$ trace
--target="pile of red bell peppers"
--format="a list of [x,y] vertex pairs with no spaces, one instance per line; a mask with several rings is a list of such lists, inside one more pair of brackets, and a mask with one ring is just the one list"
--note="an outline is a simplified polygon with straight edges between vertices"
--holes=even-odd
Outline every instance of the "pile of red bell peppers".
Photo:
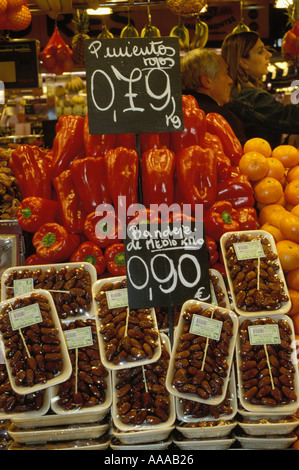
[[[135,134],[89,135],[88,117],[68,115],[59,117],[52,149],[47,151],[34,146],[21,145],[11,153],[10,165],[19,183],[22,199],[18,212],[18,221],[21,228],[32,234],[32,243],[36,253],[26,259],[26,264],[44,264],[71,261],[87,261],[95,265],[99,277],[108,271],[111,276],[125,274],[125,263],[122,224],[118,217],[120,205],[119,196],[125,196],[126,207],[139,202],[149,210],[144,215],[148,216],[151,204],[190,204],[193,210],[196,204],[203,204],[207,246],[210,257],[210,265],[223,272],[218,243],[222,234],[229,231],[256,229],[259,223],[254,207],[253,189],[247,177],[239,173],[238,163],[243,153],[240,143],[223,117],[215,113],[205,114],[192,96],[183,96],[184,129],[180,132],[139,134],[140,156],[137,151]],[[106,212],[96,210],[97,206],[106,204]]]

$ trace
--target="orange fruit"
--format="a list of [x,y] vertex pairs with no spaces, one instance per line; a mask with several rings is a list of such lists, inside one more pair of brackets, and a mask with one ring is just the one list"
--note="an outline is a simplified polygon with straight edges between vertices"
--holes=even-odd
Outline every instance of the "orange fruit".
[[287,285],[289,289],[299,290],[299,268],[295,268],[297,269],[292,270],[287,273],[286,279]]
[[279,228],[281,232],[285,239],[291,240],[297,243],[299,243],[299,217],[290,212],[288,212],[285,216],[281,218],[280,224]]
[[299,165],[294,166],[294,167],[289,169],[286,176],[287,182],[289,182],[295,179],[299,179]]
[[281,183],[277,179],[270,177],[264,177],[254,185],[254,196],[257,202],[265,204],[276,204],[283,195],[283,189]]
[[9,8],[8,11],[8,29],[10,29],[16,31],[20,31],[26,29],[30,24],[32,19],[30,10],[29,9],[27,5],[21,5],[14,8]]
[[269,170],[268,160],[265,156],[260,153],[255,151],[244,153],[239,162],[239,168],[241,173],[247,175],[250,181],[256,181],[260,180],[266,176]]
[[299,217],[299,204],[296,205],[291,209],[291,213]]
[[279,229],[281,219],[285,214],[287,212],[283,206],[278,204],[268,204],[270,205],[266,205],[260,210],[259,214],[259,218],[261,225],[268,223],[278,228]]
[[276,245],[277,251],[283,271],[288,272],[293,270],[299,268],[299,244],[290,240],[280,240]]
[[273,236],[276,243],[279,241],[284,239],[286,237],[284,237],[279,229],[273,225],[269,223],[264,223],[260,228],[260,230],[264,230],[268,232]]
[[297,148],[291,145],[278,145],[272,152],[272,157],[277,159],[281,161],[285,168],[290,168],[294,167],[299,164],[299,152]]
[[295,205],[299,204],[299,179],[295,180],[293,180],[289,182],[286,186],[284,190],[284,194],[286,202],[295,206]]
[[271,156],[272,150],[270,145],[265,139],[259,138],[252,138],[247,141],[244,145],[243,150],[245,153],[253,151],[259,152],[267,158]]
[[297,290],[292,289],[288,289],[289,296],[292,304],[291,309],[288,313],[288,315],[292,315],[299,314],[299,291]]
[[281,161],[275,158],[271,157],[267,159],[269,168],[267,175],[268,176],[275,178],[281,182],[283,184],[285,176],[284,177],[285,170],[284,166]]

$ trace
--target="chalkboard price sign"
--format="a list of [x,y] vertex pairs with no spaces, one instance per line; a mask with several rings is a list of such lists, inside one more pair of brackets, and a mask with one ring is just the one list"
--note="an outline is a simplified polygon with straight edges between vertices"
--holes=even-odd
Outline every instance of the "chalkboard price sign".
[[206,302],[211,302],[210,279],[209,275],[208,256],[205,240],[203,223],[190,222],[186,225],[180,224],[145,225],[135,226],[127,226],[127,236],[125,240],[125,250],[127,274],[127,283],[129,303],[130,308],[158,307],[160,306],[167,307],[181,305],[188,299],[196,299]]
[[161,38],[121,38],[85,40],[86,75],[89,123],[89,134],[133,133],[150,132],[167,132],[183,130],[182,97],[180,70],[179,45],[178,38],[172,37],[165,37]]

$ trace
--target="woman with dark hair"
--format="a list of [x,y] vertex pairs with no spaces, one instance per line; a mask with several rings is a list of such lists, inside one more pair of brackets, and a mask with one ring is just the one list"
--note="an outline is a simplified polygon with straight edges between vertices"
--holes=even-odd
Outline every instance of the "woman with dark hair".
[[263,75],[267,74],[271,54],[266,48],[260,37],[256,32],[249,31],[238,33],[232,33],[225,38],[222,45],[222,56],[228,65],[229,73],[233,81],[232,97],[231,102],[226,106],[237,115],[243,123],[247,139],[255,137],[259,137],[268,141],[272,148],[282,144],[282,134],[299,134],[299,106],[292,104],[285,105],[277,101],[270,93],[265,90],[262,80]]

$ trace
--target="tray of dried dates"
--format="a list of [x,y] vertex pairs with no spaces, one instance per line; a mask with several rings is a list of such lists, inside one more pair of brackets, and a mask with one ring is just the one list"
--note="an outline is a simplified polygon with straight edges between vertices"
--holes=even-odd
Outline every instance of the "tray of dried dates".
[[165,381],[169,364],[170,354],[170,339],[163,333],[161,333],[162,343],[162,352],[159,358],[155,363],[119,370],[112,371],[113,387],[112,414],[113,421],[116,428],[122,431],[139,431],[151,429],[156,432],[159,430],[171,427],[174,423],[176,417],[174,396],[169,393],[165,385]]
[[296,354],[296,345],[293,324],[291,318],[286,315],[271,317],[253,317],[249,319],[241,318],[236,343],[236,362],[239,399],[243,408],[252,413],[275,414],[290,415],[298,409],[299,397],[298,364]]
[[84,414],[90,414],[91,410],[94,414],[102,412],[103,417],[107,413],[112,401],[111,384],[111,372],[104,367],[101,361],[96,328],[96,324],[94,319],[88,319],[84,320],[75,320],[67,323],[63,323],[62,327],[66,340],[72,365],[72,373],[68,380],[52,388],[51,408],[57,414],[73,414],[75,410],[77,415]]
[[51,293],[57,310],[58,315],[61,320],[83,319],[94,316],[92,298],[92,284],[97,280],[97,276],[95,268],[91,263],[85,262],[80,263],[63,263],[51,265],[38,265],[15,267],[8,268],[3,273],[1,279],[1,301],[37,289],[41,289],[46,290]]
[[52,296],[48,291],[40,289],[5,301],[0,303],[0,332],[4,347],[4,356],[8,374],[12,389],[20,395],[27,395],[65,381],[70,376],[72,368],[65,339]]
[[105,367],[112,370],[148,364],[157,361],[161,354],[161,341],[154,309],[150,308],[136,309],[133,310],[128,307],[128,299],[126,277],[121,276],[99,280],[93,284],[92,291],[99,343],[102,362]]
[[271,315],[278,314],[285,314],[292,308],[284,275],[277,252],[275,242],[273,237],[269,232],[261,230],[251,231],[229,232],[221,237],[220,243],[230,291],[232,298],[234,309],[239,315],[246,316],[258,315],[266,313]]
[[179,397],[212,405],[216,405],[222,402],[226,395],[234,353],[235,344],[238,327],[238,316],[230,310],[195,300],[189,300],[183,304],[178,325],[175,332],[173,345],[166,383],[169,392]]

